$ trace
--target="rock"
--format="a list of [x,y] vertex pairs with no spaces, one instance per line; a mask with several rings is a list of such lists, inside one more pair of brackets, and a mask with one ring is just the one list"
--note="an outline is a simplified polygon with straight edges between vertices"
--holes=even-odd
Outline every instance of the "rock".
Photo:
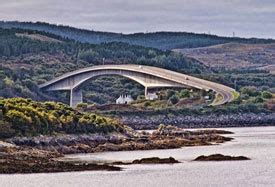
[[202,130],[198,130],[190,132],[194,135],[205,134],[233,134],[233,132],[224,130],[210,129],[206,129]]
[[74,146],[71,146],[71,148],[78,150],[80,152],[84,153],[91,152],[89,150],[91,149],[90,146],[89,146],[85,144],[78,144]]
[[144,158],[135,160],[131,162],[127,162],[117,161],[110,164],[115,165],[123,165],[140,164],[169,164],[180,163],[180,162],[176,160],[172,157],[167,158],[151,157],[149,158]]
[[150,114],[146,115],[146,114],[141,115],[135,114],[120,114],[121,121],[122,123],[131,127],[134,129],[145,130],[158,128],[159,124],[163,123],[164,124],[169,124],[184,128],[207,128],[230,127],[243,127],[258,126],[262,126],[273,125],[275,122],[275,117],[274,113],[243,113],[221,114],[216,114],[211,114],[198,115],[194,114],[179,114],[172,117],[168,117],[164,114]]
[[121,144],[122,142],[121,138],[120,138],[117,136],[111,136],[108,141],[111,143],[116,144]]
[[143,158],[139,160],[135,160],[131,163],[134,164],[166,164],[181,163],[172,157],[166,158],[162,158],[164,159],[157,157],[152,157],[150,158]]
[[203,155],[198,157],[195,159],[193,160],[196,161],[231,161],[246,160],[250,160],[250,159],[244,156],[230,156],[219,154],[211,154],[213,155],[205,156]]
[[0,150],[1,148],[10,147],[16,147],[14,144],[6,142],[0,140]]
[[122,145],[118,145],[110,143],[104,143],[106,144],[101,144],[97,146],[94,150],[96,152],[112,151],[119,151],[123,149],[121,149]]
[[180,148],[184,146],[193,146],[210,145],[232,140],[232,138],[222,136],[218,133],[226,133],[221,131],[213,130],[188,131],[186,130],[175,126],[167,125],[169,126],[160,125],[159,129],[155,131],[151,134],[135,132],[128,136],[124,134],[110,134],[106,135],[100,134],[65,134],[30,137],[16,137],[8,139],[7,141],[16,145],[51,151],[57,151],[63,154],[86,153],[109,151],[122,151],[141,150],[164,149]]
[[181,135],[185,133],[185,130],[181,128],[174,126],[170,125],[166,125],[160,124],[157,130],[153,132],[153,135],[160,135],[171,136],[175,135],[177,136]]
[[5,173],[5,174],[24,173],[39,173],[58,172],[81,171],[87,171],[85,170],[93,171],[97,170],[118,171],[122,169],[115,166],[104,164],[97,164],[82,162],[60,161],[60,158],[64,156],[56,152],[41,150],[33,148],[19,147],[7,147],[1,155],[0,153],[0,174]]
[[118,161],[110,163],[113,165],[129,165],[133,163],[128,163],[120,161]]

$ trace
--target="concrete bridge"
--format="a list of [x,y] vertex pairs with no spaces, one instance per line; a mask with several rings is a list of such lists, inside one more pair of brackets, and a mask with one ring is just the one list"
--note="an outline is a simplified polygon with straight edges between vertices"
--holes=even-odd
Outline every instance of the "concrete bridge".
[[215,99],[210,105],[220,105],[234,100],[234,94],[235,90],[229,87],[216,83],[201,79],[191,76],[168,70],[155,67],[139,65],[101,65],[81,69],[71,72],[65,74],[39,86],[42,90],[46,91],[50,91],[65,90],[70,91],[70,106],[75,107],[78,103],[82,103],[82,92],[81,85],[87,81],[103,75],[119,75],[133,80],[139,83],[144,86],[145,90],[145,97],[147,97],[148,90],[149,88],[172,87],[185,87],[196,88],[202,90],[208,91],[212,90],[217,93]]

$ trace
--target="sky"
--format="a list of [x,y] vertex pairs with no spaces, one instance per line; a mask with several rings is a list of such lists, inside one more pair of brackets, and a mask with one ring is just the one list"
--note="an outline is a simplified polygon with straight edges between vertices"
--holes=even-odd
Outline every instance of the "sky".
[[232,36],[234,31],[236,36],[243,37],[275,38],[275,0],[0,0],[0,20],[9,21],[30,21],[34,22],[39,21],[70,26],[92,30],[125,33],[144,32],[167,31],[183,31],[201,33],[208,33],[225,36]]

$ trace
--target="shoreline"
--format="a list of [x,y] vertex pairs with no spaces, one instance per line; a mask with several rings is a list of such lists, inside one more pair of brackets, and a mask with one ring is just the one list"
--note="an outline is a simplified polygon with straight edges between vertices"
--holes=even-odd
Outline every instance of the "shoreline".
[[[221,134],[233,134],[229,131],[210,129],[212,130],[205,130],[187,131],[187,130],[172,126],[160,126],[159,129],[150,134],[144,132],[135,134],[134,137],[126,138],[122,136],[125,139],[117,139],[113,136],[109,136],[109,139],[102,139],[102,137],[88,141],[87,139],[88,135],[78,135],[80,142],[70,139],[66,139],[68,136],[64,139],[57,141],[52,141],[46,137],[47,141],[57,145],[50,148],[47,146],[41,146],[44,137],[40,137],[40,142],[35,138],[30,145],[30,138],[26,139],[19,138],[24,142],[11,142],[11,140],[7,143],[0,143],[0,160],[2,164],[0,166],[0,173],[42,173],[55,172],[78,171],[93,171],[97,170],[118,171],[123,169],[111,164],[99,164],[84,162],[61,161],[65,154],[80,153],[88,153],[112,151],[124,151],[145,150],[181,148],[187,146],[201,146],[221,144],[234,139]],[[71,148],[70,150],[64,148],[64,146]],[[36,141],[37,145],[32,144]],[[73,134],[74,139],[77,136]],[[63,140],[63,145],[60,144]]]

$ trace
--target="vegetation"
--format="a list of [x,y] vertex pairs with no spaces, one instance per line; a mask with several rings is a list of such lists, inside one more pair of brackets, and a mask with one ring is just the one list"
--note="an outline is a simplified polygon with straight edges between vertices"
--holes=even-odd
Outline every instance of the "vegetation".
[[[70,71],[85,67],[102,64],[136,64],[156,66],[180,72],[194,75],[201,78],[227,85],[235,88],[242,93],[239,97],[235,92],[236,102],[210,111],[214,112],[222,110],[227,111],[239,111],[239,107],[249,108],[253,111],[261,110],[265,111],[264,105],[268,105],[271,109],[273,108],[272,95],[275,85],[275,76],[267,72],[256,70],[243,71],[220,69],[210,69],[194,59],[187,58],[178,53],[169,51],[162,51],[158,49],[133,45],[129,45],[137,41],[147,43],[143,46],[150,46],[168,49],[162,42],[175,45],[183,45],[180,47],[194,47],[198,46],[211,45],[216,42],[230,42],[233,38],[223,38],[214,36],[183,33],[157,33],[126,35],[88,31],[60,26],[56,26],[43,23],[25,23],[9,22],[11,23],[0,22],[0,27],[10,28],[11,27],[19,27],[19,29],[0,29],[0,96],[5,98],[16,97],[30,98],[36,100],[56,100],[69,103],[68,94],[61,92],[44,94],[39,91],[38,85]],[[174,107],[181,110],[185,102],[195,97],[189,90],[169,90],[165,93],[160,93],[158,101],[145,101],[142,97],[144,92],[142,86],[125,78],[114,76],[100,77],[87,83],[84,87],[84,102],[89,103],[102,104],[114,102],[117,97],[122,94],[130,94],[134,99],[139,98],[136,104],[139,104],[148,108],[165,111],[167,107]],[[28,37],[18,37],[16,33],[33,34],[39,34],[62,42],[55,42],[35,40]],[[240,39],[236,38],[236,42],[255,43],[269,43],[269,40],[247,39]],[[213,93],[200,93],[199,96],[210,96],[209,99],[213,99]],[[20,114],[12,112],[7,115],[14,119]],[[100,44],[90,44],[92,35]],[[127,43],[117,42],[112,41],[121,41],[127,38]],[[78,106],[82,108],[87,108],[87,104]],[[19,119],[21,120],[28,121],[28,117]],[[120,36],[119,40],[114,40],[112,38]],[[4,127],[8,122],[2,122]],[[195,46],[190,46],[192,42]],[[201,111],[197,107],[196,110]],[[175,42],[176,39],[179,43]]]
[[39,22],[35,23],[27,22],[5,22],[1,21],[0,26],[2,28],[18,28],[30,30],[41,31],[53,34],[77,41],[82,42],[86,42],[94,44],[106,43],[111,42],[122,42],[127,43],[133,45],[137,45],[156,48],[164,50],[170,49],[181,48],[186,48],[203,47],[212,45],[221,44],[232,42],[245,43],[273,43],[275,40],[267,39],[269,40],[252,38],[250,39],[226,37],[220,37],[215,35],[201,34],[190,33],[182,32],[167,32],[145,33],[125,34],[105,32],[101,32],[78,29],[72,27],[59,25],[54,25],[46,23]]
[[[63,40],[59,36],[49,35],[48,36],[64,42],[44,42],[37,40],[33,40],[29,38],[17,37],[16,33],[31,33],[35,32],[17,29],[5,30],[7,29],[0,29],[0,96],[5,97],[29,97],[36,100],[56,100],[68,102],[68,96],[63,93],[52,93],[51,98],[41,93],[38,88],[38,85],[63,74],[66,72],[89,66],[102,64],[103,58],[105,64],[122,64],[126,63],[135,64],[150,65],[178,71],[186,73],[193,73],[198,71],[202,72],[209,71],[207,68],[194,60],[186,58],[179,54],[172,52],[163,52],[156,49],[140,47],[121,43],[112,43],[97,45],[86,44],[74,42],[70,40]],[[117,97],[122,94],[130,94],[135,98],[143,92],[142,86],[134,82],[121,77],[100,77],[85,86],[84,96],[86,102],[104,104],[102,103],[114,102]]]
[[[275,75],[273,75],[267,72],[264,73],[262,72],[257,73],[253,72],[244,72],[246,71],[241,72],[230,70],[232,71],[225,71],[221,69],[219,70],[215,70],[211,69],[215,72],[213,73],[205,73],[197,75],[198,77],[209,80],[214,82],[218,82],[225,85],[235,88],[235,85],[238,92],[239,90],[240,92],[243,87],[256,87],[261,90],[269,90],[275,87]],[[236,85],[235,84],[236,81]]]
[[179,98],[175,95],[174,95],[170,97],[169,101],[173,104],[177,104],[179,100]]
[[6,138],[17,135],[21,135],[25,136],[32,135],[44,134],[63,133],[103,133],[118,132],[123,130],[122,126],[121,126],[115,121],[111,119],[99,116],[99,115],[88,113],[82,113],[72,109],[68,106],[61,103],[49,102],[35,102],[30,99],[16,98],[10,99],[0,99],[0,138]]
[[271,99],[272,98],[272,94],[268,91],[264,91],[261,93],[261,97],[265,99]]
[[[158,97],[157,99],[151,100],[147,100],[141,95],[138,96],[136,100],[131,103],[131,105],[137,108],[141,108],[147,110],[154,110],[156,111],[168,108],[178,108],[195,107],[207,105],[214,97],[214,92],[206,92],[206,93],[200,90],[194,89],[193,90],[177,88],[173,89],[167,89],[163,88],[165,89],[158,89],[154,90],[154,91]],[[209,96],[206,98],[202,98],[206,96]],[[83,109],[85,110],[84,106]]]
[[[275,97],[268,91],[262,90],[258,88],[254,87],[243,87],[240,93],[233,93],[235,97],[235,101],[220,106],[208,106],[206,101],[210,102],[213,97],[214,92],[210,92],[204,93],[198,90],[188,91],[184,89],[182,90],[168,90],[159,92],[159,99],[151,101],[147,101],[143,99],[138,99],[131,105],[138,107],[134,110],[129,109],[128,111],[110,110],[101,111],[102,114],[114,116],[127,115],[149,116],[152,115],[167,115],[176,116],[178,115],[189,116],[217,114],[217,115],[226,114],[251,113],[257,114],[262,113],[268,114],[275,112]],[[191,96],[188,98],[180,98],[181,94],[187,92]],[[202,95],[210,97],[208,99],[201,99]],[[271,98],[266,98],[267,94],[268,96],[271,94]],[[175,101],[172,101],[175,97]],[[140,110],[136,110],[140,107]],[[247,95],[252,94],[253,96]]]

